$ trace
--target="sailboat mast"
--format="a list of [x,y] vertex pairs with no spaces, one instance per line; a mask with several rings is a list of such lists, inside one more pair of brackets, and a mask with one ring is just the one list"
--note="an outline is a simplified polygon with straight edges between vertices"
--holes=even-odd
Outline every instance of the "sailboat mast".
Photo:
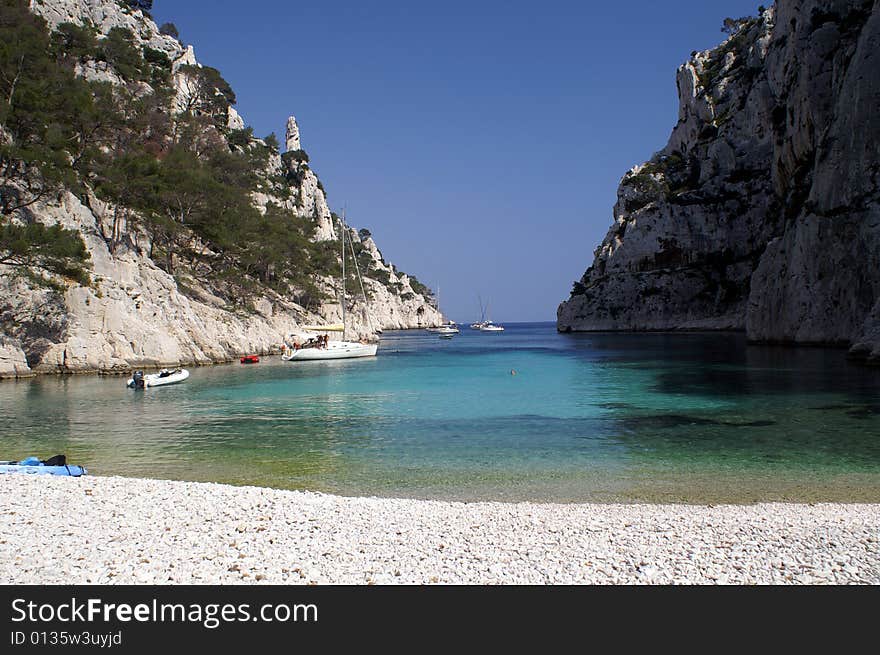
[[341,296],[342,318],[343,327],[342,336],[342,340],[346,341],[346,307],[345,298],[346,292],[345,263],[345,210],[344,207],[341,219],[341,240],[342,274],[342,291]]

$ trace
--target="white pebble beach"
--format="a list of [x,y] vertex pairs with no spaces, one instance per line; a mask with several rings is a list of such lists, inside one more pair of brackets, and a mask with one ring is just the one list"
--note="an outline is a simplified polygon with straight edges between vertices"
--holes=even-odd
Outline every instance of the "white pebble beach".
[[583,584],[786,584],[849,583],[880,584],[880,504],[788,504],[722,505],[471,503],[375,498],[351,498],[315,493],[203,483],[106,477],[60,478],[49,476],[1,475],[0,484],[0,572],[7,583],[55,584],[208,583],[377,584]]

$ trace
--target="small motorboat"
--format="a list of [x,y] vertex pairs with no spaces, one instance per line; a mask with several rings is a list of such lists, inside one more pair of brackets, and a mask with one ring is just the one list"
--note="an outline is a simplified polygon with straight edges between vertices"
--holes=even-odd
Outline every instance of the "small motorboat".
[[488,320],[483,326],[478,329],[484,332],[504,332],[504,327],[500,325],[495,324]]
[[240,358],[240,364],[256,364],[260,362],[260,359],[258,355],[248,355]]
[[87,474],[87,470],[81,466],[67,464],[65,455],[57,455],[47,460],[40,460],[36,457],[29,457],[20,461],[0,461],[0,474],[17,473],[36,475],[49,475],[79,477]]
[[152,374],[144,374],[143,371],[135,371],[132,377],[127,382],[127,387],[135,389],[144,389],[150,387],[169,385],[185,381],[189,376],[188,370],[184,369],[162,369],[160,372]]

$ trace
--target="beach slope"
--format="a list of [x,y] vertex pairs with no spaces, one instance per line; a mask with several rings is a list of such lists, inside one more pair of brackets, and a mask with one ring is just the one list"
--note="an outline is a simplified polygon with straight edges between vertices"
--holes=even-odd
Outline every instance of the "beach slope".
[[346,498],[322,494],[214,484],[105,477],[62,478],[0,475],[0,574],[9,583],[50,584],[194,583],[405,584],[709,583],[880,583],[880,504],[764,504],[740,506],[489,503],[467,503],[368,498]]

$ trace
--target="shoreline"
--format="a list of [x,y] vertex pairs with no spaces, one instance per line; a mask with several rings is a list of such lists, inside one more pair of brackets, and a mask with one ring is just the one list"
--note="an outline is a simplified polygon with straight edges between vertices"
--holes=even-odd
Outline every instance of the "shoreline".
[[302,584],[807,584],[880,584],[880,503],[764,503],[741,505],[469,502],[347,497],[311,492],[205,483],[112,477],[61,478],[18,475],[0,475],[0,569],[10,583],[180,584],[251,583]]
[[[238,353],[228,358],[205,361],[184,361],[161,363],[148,362],[133,364],[126,367],[50,370],[31,369],[23,373],[0,373],[0,382],[31,379],[46,376],[68,376],[93,375],[110,377],[128,375],[134,370],[157,371],[164,368],[193,367],[204,368],[235,363],[240,357],[255,354],[261,357],[280,356],[283,352],[281,348],[264,351],[257,350]],[[545,323],[558,334],[570,336],[605,334],[618,335],[677,335],[700,334],[745,335],[745,329],[718,328],[678,328],[632,329],[560,330],[551,320]],[[757,347],[779,347],[789,349],[800,349],[846,351],[846,361],[871,368],[880,367],[880,359],[875,359],[850,352],[854,344],[847,342],[799,342],[791,340],[754,340],[746,339],[747,345]],[[404,332],[425,330],[426,326],[383,330],[387,332]]]
[[[90,368],[55,370],[30,369],[23,373],[7,373],[0,372],[0,383],[7,381],[26,380],[46,376],[68,376],[93,375],[110,377],[128,375],[134,370],[157,371],[166,368],[195,367],[202,368],[236,363],[241,357],[255,354],[262,357],[280,356],[283,352],[282,348],[275,349],[247,351],[235,354],[228,358],[205,361],[197,361],[193,360],[164,363],[147,362],[134,364],[126,367],[100,368]],[[383,332],[411,331],[424,330],[424,327],[413,327],[384,330]]]

